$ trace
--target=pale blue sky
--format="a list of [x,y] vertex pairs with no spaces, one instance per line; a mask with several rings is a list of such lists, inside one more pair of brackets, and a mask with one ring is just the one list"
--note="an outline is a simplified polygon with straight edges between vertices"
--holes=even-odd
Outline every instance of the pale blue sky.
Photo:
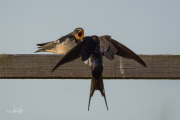
[[[64,35],[72,31],[77,27],[83,27],[86,36],[91,35],[110,35],[114,38],[128,47],[138,54],[180,54],[180,21],[180,1],[176,0],[125,0],[87,0],[35,0],[28,1],[20,0],[0,0],[0,54],[4,53],[9,54],[32,54],[37,49],[36,44],[55,40]],[[180,120],[180,98],[179,94],[180,90],[180,81],[160,80],[104,80],[106,95],[109,111],[106,110],[104,99],[97,90],[91,100],[90,112],[87,112],[90,87],[90,80],[15,80],[0,80],[0,119],[9,120],[26,120],[39,119],[47,120],[51,119],[55,120],[64,119],[70,120],[71,119],[78,120],[85,119],[89,120],[102,119],[107,120],[111,119],[132,120]],[[24,106],[22,115],[5,112],[7,110],[13,110],[13,105],[20,106]],[[46,53],[38,53],[41,54],[48,54]]]

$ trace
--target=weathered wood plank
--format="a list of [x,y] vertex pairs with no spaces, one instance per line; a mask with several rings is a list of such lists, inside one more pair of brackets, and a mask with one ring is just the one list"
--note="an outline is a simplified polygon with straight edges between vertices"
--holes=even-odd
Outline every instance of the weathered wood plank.
[[[0,55],[0,79],[89,79],[91,78],[91,74],[90,67],[86,65],[79,59],[76,60],[63,65],[51,74],[52,69],[62,57],[61,55],[41,54],[28,54],[24,55],[22,54],[18,54],[16,55]],[[103,78],[106,79],[180,79],[180,55],[140,55],[140,57],[144,60],[147,65],[147,69],[140,64],[133,60],[127,59],[117,56],[116,55],[115,60],[111,61],[104,59],[104,64]]]

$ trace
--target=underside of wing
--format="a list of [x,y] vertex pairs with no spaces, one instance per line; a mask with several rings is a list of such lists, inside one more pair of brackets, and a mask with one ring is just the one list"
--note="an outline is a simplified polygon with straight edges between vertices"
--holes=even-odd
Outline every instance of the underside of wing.
[[116,55],[117,55],[127,58],[134,59],[135,60],[144,66],[146,66],[145,62],[137,55],[131,50],[122,44],[117,41],[113,39],[111,39],[111,36],[106,35],[104,36],[100,36],[103,37],[110,41],[118,51],[117,51]]
[[84,39],[83,41],[78,44],[73,48],[64,56],[63,57],[52,70],[51,73],[61,65],[68,62],[72,61],[80,57],[80,53],[83,47],[86,42]]

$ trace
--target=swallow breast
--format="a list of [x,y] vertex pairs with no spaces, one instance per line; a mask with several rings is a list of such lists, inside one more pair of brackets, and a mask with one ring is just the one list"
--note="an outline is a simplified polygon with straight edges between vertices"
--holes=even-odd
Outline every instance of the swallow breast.
[[71,50],[76,44],[75,40],[71,41],[70,38],[67,38],[66,40],[56,46],[55,49],[57,54],[65,54]]

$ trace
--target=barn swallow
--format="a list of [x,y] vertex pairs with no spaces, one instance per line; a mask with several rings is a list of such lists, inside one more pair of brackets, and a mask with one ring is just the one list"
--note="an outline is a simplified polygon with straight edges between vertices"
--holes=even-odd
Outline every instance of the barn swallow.
[[146,67],[146,65],[144,61],[132,51],[128,48],[122,44],[111,38],[112,37],[107,35],[103,36],[100,36],[100,37],[93,35],[95,36],[88,36],[83,38],[83,41],[82,41],[69,51],[57,64],[57,65],[53,68],[51,73],[61,65],[74,60],[80,57],[81,57],[82,61],[86,61],[86,60],[90,59],[91,65],[92,78],[91,79],[90,94],[89,98],[88,111],[89,111],[90,102],[91,98],[92,97],[95,90],[99,90],[101,94],[104,98],[107,109],[108,111],[108,106],[106,100],[105,92],[104,87],[102,75],[103,69],[103,56],[110,60],[112,60],[114,59],[114,55],[122,56],[123,57],[133,59],[141,64]]
[[76,28],[74,31],[54,41],[49,42],[45,43],[37,44],[37,46],[39,46],[37,51],[35,51],[35,53],[38,52],[48,52],[60,54],[65,54],[71,49],[78,43],[80,42],[84,35],[84,30],[81,28]]

